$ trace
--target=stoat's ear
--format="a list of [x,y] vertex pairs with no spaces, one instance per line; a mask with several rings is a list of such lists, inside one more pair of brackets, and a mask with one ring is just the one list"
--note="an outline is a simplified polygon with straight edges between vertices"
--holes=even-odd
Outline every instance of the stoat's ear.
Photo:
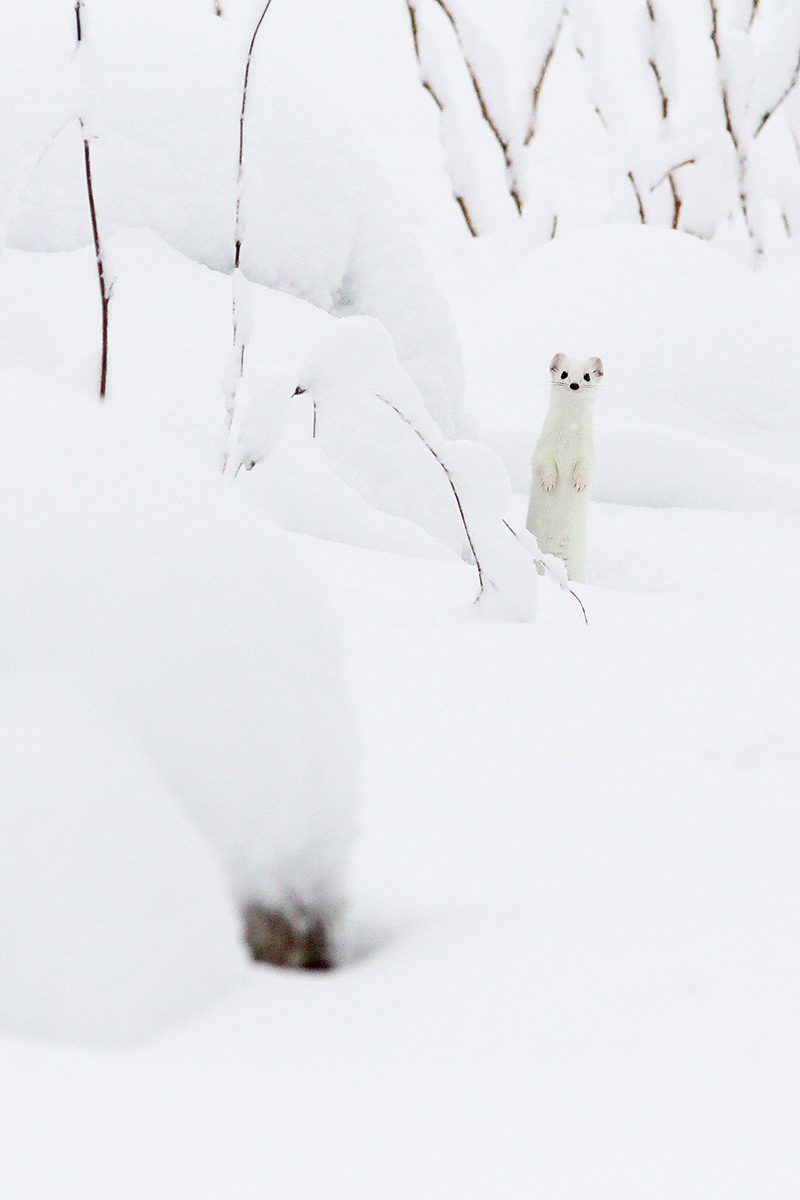
[[594,378],[599,379],[603,377],[604,371],[603,365],[601,359],[598,357],[594,357],[590,359],[591,372]]
[[549,369],[552,375],[561,371],[562,367],[566,360],[566,356],[562,353],[557,353],[552,360]]

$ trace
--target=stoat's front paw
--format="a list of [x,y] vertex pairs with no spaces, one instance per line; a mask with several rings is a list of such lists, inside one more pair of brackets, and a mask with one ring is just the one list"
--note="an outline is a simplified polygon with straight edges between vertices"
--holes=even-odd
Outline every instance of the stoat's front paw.
[[577,493],[581,493],[585,491],[588,485],[589,477],[584,461],[580,459],[575,464],[572,473],[572,486]]
[[545,492],[550,492],[555,488],[557,481],[557,472],[553,469],[546,469],[541,472],[540,477],[540,485]]

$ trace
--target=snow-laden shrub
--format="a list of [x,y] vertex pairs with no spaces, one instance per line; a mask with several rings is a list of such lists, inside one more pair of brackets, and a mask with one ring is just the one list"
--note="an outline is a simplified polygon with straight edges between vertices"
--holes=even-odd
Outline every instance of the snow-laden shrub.
[[[258,467],[270,496],[270,458],[281,421],[295,395],[315,409],[305,431],[347,484],[378,510],[409,520],[477,565],[480,604],[511,619],[530,619],[535,611],[536,579],[529,551],[518,542],[504,521],[512,499],[509,478],[500,458],[484,446],[464,439],[448,441],[426,410],[421,395],[398,360],[386,329],[373,318],[356,317],[331,323],[294,376],[281,371],[267,377],[267,388],[246,390],[246,405],[239,414],[233,456],[235,466]],[[302,488],[310,480],[307,455],[301,454],[297,476]],[[281,460],[281,480],[291,488],[291,463]],[[283,517],[294,524],[284,496]],[[297,438],[290,443],[295,454],[303,445]]]
[[19,380],[5,380],[0,432],[10,460],[0,483],[0,559],[4,567],[3,615],[0,624],[0,670],[41,668],[55,663],[89,669],[111,693],[171,792],[182,801],[219,850],[239,907],[254,903],[283,914],[300,930],[333,921],[342,900],[342,881],[353,832],[354,748],[347,707],[339,680],[336,638],[313,580],[294,562],[278,529],[200,463],[164,448],[142,423],[123,421],[113,407],[95,412],[74,394],[60,393]]

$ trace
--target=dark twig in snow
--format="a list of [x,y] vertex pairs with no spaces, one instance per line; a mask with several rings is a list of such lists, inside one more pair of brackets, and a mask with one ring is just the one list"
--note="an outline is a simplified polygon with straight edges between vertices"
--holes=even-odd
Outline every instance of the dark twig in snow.
[[242,92],[242,102],[240,111],[237,184],[236,215],[235,268],[239,267],[241,244],[241,207],[244,149],[244,134],[248,87],[250,70],[255,43],[260,29],[272,0],[266,0],[265,6],[254,29],[249,46],[246,60]]
[[[239,328],[236,299],[236,276],[239,270],[243,231],[241,210],[242,206],[244,153],[244,136],[250,71],[256,40],[262,24],[272,1],[267,0],[253,31],[246,57],[242,89],[242,97],[239,121],[239,131],[234,240],[234,284],[232,298],[232,323],[234,348],[237,344]],[[229,395],[227,417],[228,430],[232,428],[236,404],[237,383],[234,382]],[[244,370],[245,344],[243,340],[240,346],[238,366],[238,381],[242,378]]]
[[646,224],[646,218],[642,198],[631,169],[627,174],[633,188],[635,196],[637,201],[640,219],[641,224]]
[[477,231],[472,221],[465,201],[463,197],[456,194],[455,199],[461,211],[470,233],[474,237],[478,236]]
[[[549,574],[556,582],[562,591],[566,591],[575,598],[581,608],[585,623],[588,626],[589,625],[588,616],[584,605],[577,593],[566,585],[542,558],[536,558],[535,555],[533,560],[539,572]],[[516,530],[507,521],[503,520],[503,524],[512,534],[520,544],[523,544],[522,540]]]
[[[104,401],[107,384],[109,308],[111,288],[107,281],[98,224],[93,184],[89,140],[83,119],[79,114],[78,121],[83,134],[84,154],[84,166],[95,256],[98,275],[101,305],[102,343],[99,388],[99,398]],[[75,11],[77,43],[79,47],[83,39],[81,12],[84,0],[76,0]]]
[[567,11],[565,6],[561,12],[553,33],[552,39],[543,59],[538,76],[532,91],[531,116],[528,129],[523,140],[524,145],[529,145],[536,133],[538,109],[541,93],[548,70],[556,50]]
[[777,110],[789,96],[797,84],[800,77],[800,53],[798,59],[787,87],[772,107],[763,114],[757,127],[753,135],[754,139],[758,137],[767,123]]
[[[667,93],[659,66],[655,54],[648,60],[648,65],[652,70],[661,102],[662,120],[667,122],[669,114],[669,97]],[[664,180],[668,178],[673,201],[673,212],[672,229],[677,230],[679,226],[679,220],[682,201],[673,173],[677,168],[672,168],[663,175],[656,187],[660,185]],[[654,31],[654,44],[658,41],[656,34],[658,20],[651,0],[647,0],[647,12]],[[689,159],[678,166],[688,165],[694,159]],[[652,187],[651,192],[656,189]]]
[[395,413],[412,431],[423,444],[439,465],[446,477],[456,503],[469,548],[475,563],[478,575],[479,585],[479,591],[476,601],[481,597],[485,587],[482,567],[476,551],[464,513],[463,506],[450,471],[445,462],[412,421],[399,408],[383,395],[375,393],[376,398],[380,400]]

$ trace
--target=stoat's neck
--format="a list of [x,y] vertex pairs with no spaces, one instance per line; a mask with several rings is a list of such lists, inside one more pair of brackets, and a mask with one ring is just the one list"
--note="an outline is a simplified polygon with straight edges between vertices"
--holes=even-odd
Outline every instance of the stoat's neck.
[[592,404],[594,396],[594,388],[583,388],[577,393],[562,385],[554,384],[551,387],[548,420],[552,418],[554,422],[562,423],[572,421],[582,425],[591,424],[592,416]]

